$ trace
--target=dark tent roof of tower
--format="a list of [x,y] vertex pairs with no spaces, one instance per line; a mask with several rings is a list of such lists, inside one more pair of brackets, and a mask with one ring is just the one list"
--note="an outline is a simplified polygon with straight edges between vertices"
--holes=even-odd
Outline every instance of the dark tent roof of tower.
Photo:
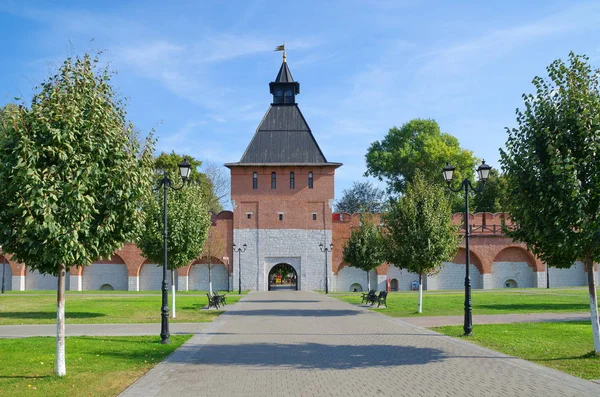
[[275,83],[293,83],[294,81],[290,70],[288,66],[287,67],[287,62],[284,61],[282,64],[277,76],[275,80]]
[[327,162],[298,106],[294,105],[271,105],[260,124],[252,140],[248,146],[239,163],[232,163],[224,164],[228,166],[292,165],[299,166],[309,165],[334,166],[341,166],[341,163],[331,163]]

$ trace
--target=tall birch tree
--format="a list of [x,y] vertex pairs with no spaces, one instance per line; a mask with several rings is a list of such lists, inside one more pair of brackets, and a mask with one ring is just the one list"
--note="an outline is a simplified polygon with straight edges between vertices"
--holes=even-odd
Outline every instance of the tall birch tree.
[[523,95],[524,109],[517,109],[517,128],[508,129],[507,150],[501,150],[501,162],[509,188],[506,209],[517,228],[506,232],[510,237],[526,243],[531,251],[550,266],[560,268],[569,268],[578,260],[582,260],[586,266],[595,354],[600,353],[600,327],[598,315],[598,306],[593,268],[600,259],[600,94],[599,83],[600,69],[593,69],[588,63],[588,58],[570,53],[568,63],[557,59],[547,68],[548,78],[536,77],[532,80],[536,92]]
[[152,142],[149,138],[143,146],[138,141],[132,124],[127,122],[124,104],[114,93],[110,85],[111,74],[107,68],[98,68],[98,59],[87,54],[81,57],[68,58],[55,74],[42,83],[33,97],[30,107],[20,106],[7,107],[0,123],[0,179],[0,245],[17,260],[42,273],[58,276],[57,304],[56,373],[60,376],[66,375],[65,352],[65,277],[69,267],[87,266],[100,257],[108,257],[126,242],[132,240],[141,224],[140,203],[151,183]]

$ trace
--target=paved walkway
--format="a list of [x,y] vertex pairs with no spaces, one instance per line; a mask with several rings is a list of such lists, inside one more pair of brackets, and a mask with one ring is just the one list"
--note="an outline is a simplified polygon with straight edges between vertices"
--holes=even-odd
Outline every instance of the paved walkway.
[[125,397],[140,396],[345,396],[570,396],[600,396],[600,385],[580,379],[518,359],[510,357],[458,340],[315,293],[291,292],[251,293],[210,324],[201,334],[197,335],[121,394]]

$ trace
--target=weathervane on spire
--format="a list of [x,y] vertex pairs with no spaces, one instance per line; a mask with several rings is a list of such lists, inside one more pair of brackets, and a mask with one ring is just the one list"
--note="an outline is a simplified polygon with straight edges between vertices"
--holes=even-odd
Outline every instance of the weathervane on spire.
[[275,49],[274,51],[283,51],[283,62],[286,62],[286,56],[285,45],[285,41],[282,45],[278,45]]

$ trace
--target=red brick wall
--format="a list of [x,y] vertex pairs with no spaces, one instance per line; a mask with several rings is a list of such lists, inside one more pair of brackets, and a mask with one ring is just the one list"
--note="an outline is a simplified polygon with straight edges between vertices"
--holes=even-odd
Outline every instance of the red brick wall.
[[[328,203],[334,198],[334,181],[335,167],[231,167],[231,193],[232,199],[235,203],[234,216],[234,227],[238,228],[326,230],[331,229],[331,210]],[[253,172],[258,172],[258,189],[253,189]],[[276,172],[276,189],[271,189],[271,172]],[[295,189],[290,189],[290,172],[295,172]],[[313,189],[308,188],[308,172],[313,172]],[[283,220],[279,221],[279,213],[283,213]],[[251,219],[247,217],[247,212],[252,212]],[[313,213],[317,213],[317,219],[313,220]]]

